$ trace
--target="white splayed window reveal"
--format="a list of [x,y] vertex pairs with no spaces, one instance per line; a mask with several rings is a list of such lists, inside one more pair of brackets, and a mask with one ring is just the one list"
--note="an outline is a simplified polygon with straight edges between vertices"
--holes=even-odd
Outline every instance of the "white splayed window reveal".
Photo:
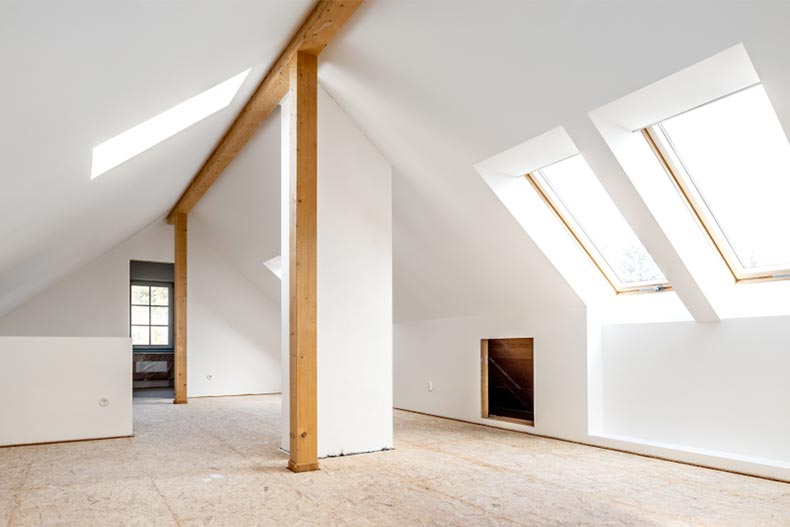
[[661,122],[645,129],[644,134],[693,212],[721,255],[736,281],[790,278],[790,238],[785,230],[790,223],[790,145],[763,86],[758,84]]
[[531,183],[613,287],[619,293],[664,291],[670,288],[667,280],[582,156],[576,155],[526,175]]
[[91,180],[116,167],[207,117],[225,108],[230,104],[251,70],[247,70],[240,73],[134,127],[129,129],[93,148],[91,172]]
[[266,267],[279,279],[283,278],[282,277],[282,269],[281,256],[277,256],[272,258],[263,263]]

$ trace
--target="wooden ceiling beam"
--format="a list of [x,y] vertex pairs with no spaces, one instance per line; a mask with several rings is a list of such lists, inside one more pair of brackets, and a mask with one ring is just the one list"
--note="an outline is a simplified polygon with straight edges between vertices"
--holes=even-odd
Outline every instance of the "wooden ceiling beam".
[[362,2],[362,0],[320,0],[267,73],[253,94],[171,210],[167,217],[168,223],[173,224],[177,214],[188,214],[246,144],[261,124],[279,104],[289,90],[289,67],[298,51],[318,56]]

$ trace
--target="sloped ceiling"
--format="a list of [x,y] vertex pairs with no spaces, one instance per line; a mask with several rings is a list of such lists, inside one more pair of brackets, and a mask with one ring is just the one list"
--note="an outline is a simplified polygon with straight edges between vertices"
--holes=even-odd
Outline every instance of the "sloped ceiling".
[[395,235],[396,317],[412,319],[512,311],[547,305],[579,305],[577,299],[477,174],[472,165],[558,126],[564,126],[582,153],[592,157],[591,149],[606,148],[600,138],[591,138],[588,112],[743,41],[786,127],[790,131],[790,72],[786,58],[790,53],[790,2],[729,2],[649,0],[468,1],[366,1],[344,32],[322,56],[321,82],[395,167]]
[[[790,119],[790,32],[786,31],[790,2],[631,1],[367,0],[321,57],[320,81],[394,166],[395,320],[512,312],[545,306],[580,306],[580,301],[482,181],[472,165],[557,126],[564,126],[583,154],[605,145],[590,138],[587,112],[743,41],[787,130]],[[0,4],[0,62],[4,67],[0,96],[0,215],[0,313],[55,276],[113,245],[168,210],[310,7],[309,0],[271,2],[8,2]],[[88,180],[92,146],[251,66],[255,68],[230,107],[92,182]],[[274,247],[268,225],[278,198],[273,188],[258,188],[267,198],[251,225],[263,224],[265,244],[246,251],[233,210],[223,217],[211,203],[237,202],[254,211],[243,192],[247,185],[269,185],[245,178],[269,164],[267,153],[276,150],[254,140],[195,211],[197,219],[215,229],[210,237],[248,277]],[[275,114],[256,139],[278,134]],[[262,278],[259,287],[276,292],[276,286]]]
[[280,219],[281,138],[280,113],[278,108],[260,127],[242,152],[238,155],[190,213],[190,225],[199,222],[196,226],[212,246],[232,265],[276,303],[280,302],[281,288],[280,280],[262,263],[280,254]]
[[[269,1],[164,2],[112,1],[100,2],[52,2],[0,2],[0,63],[2,67],[0,98],[0,316],[64,274],[130,236],[170,208],[313,5],[310,0]],[[92,147],[252,66],[253,70],[230,106],[93,181],[89,180]]]

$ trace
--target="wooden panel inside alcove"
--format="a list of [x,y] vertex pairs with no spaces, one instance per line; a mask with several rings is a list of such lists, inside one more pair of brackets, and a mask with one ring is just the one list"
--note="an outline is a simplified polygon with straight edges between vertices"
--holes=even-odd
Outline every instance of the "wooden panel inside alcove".
[[532,338],[507,338],[505,339],[488,339],[483,341],[483,416],[534,424],[534,342]]

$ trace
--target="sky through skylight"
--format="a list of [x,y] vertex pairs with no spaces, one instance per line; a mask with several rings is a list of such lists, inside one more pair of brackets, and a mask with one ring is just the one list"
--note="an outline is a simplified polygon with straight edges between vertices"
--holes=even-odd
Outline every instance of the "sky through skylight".
[[702,201],[743,269],[749,271],[790,269],[790,236],[787,231],[790,221],[790,145],[763,86],[758,85],[662,122],[660,126]]
[[553,196],[560,204],[575,225],[590,242],[619,281],[621,286],[632,286],[636,284],[648,284],[665,283],[666,279],[589,166],[580,154],[541,169],[538,173],[544,180]]
[[93,148],[91,180],[116,167],[205,118],[228,106],[236,94],[249,73],[248,69],[138,125],[129,129]]

